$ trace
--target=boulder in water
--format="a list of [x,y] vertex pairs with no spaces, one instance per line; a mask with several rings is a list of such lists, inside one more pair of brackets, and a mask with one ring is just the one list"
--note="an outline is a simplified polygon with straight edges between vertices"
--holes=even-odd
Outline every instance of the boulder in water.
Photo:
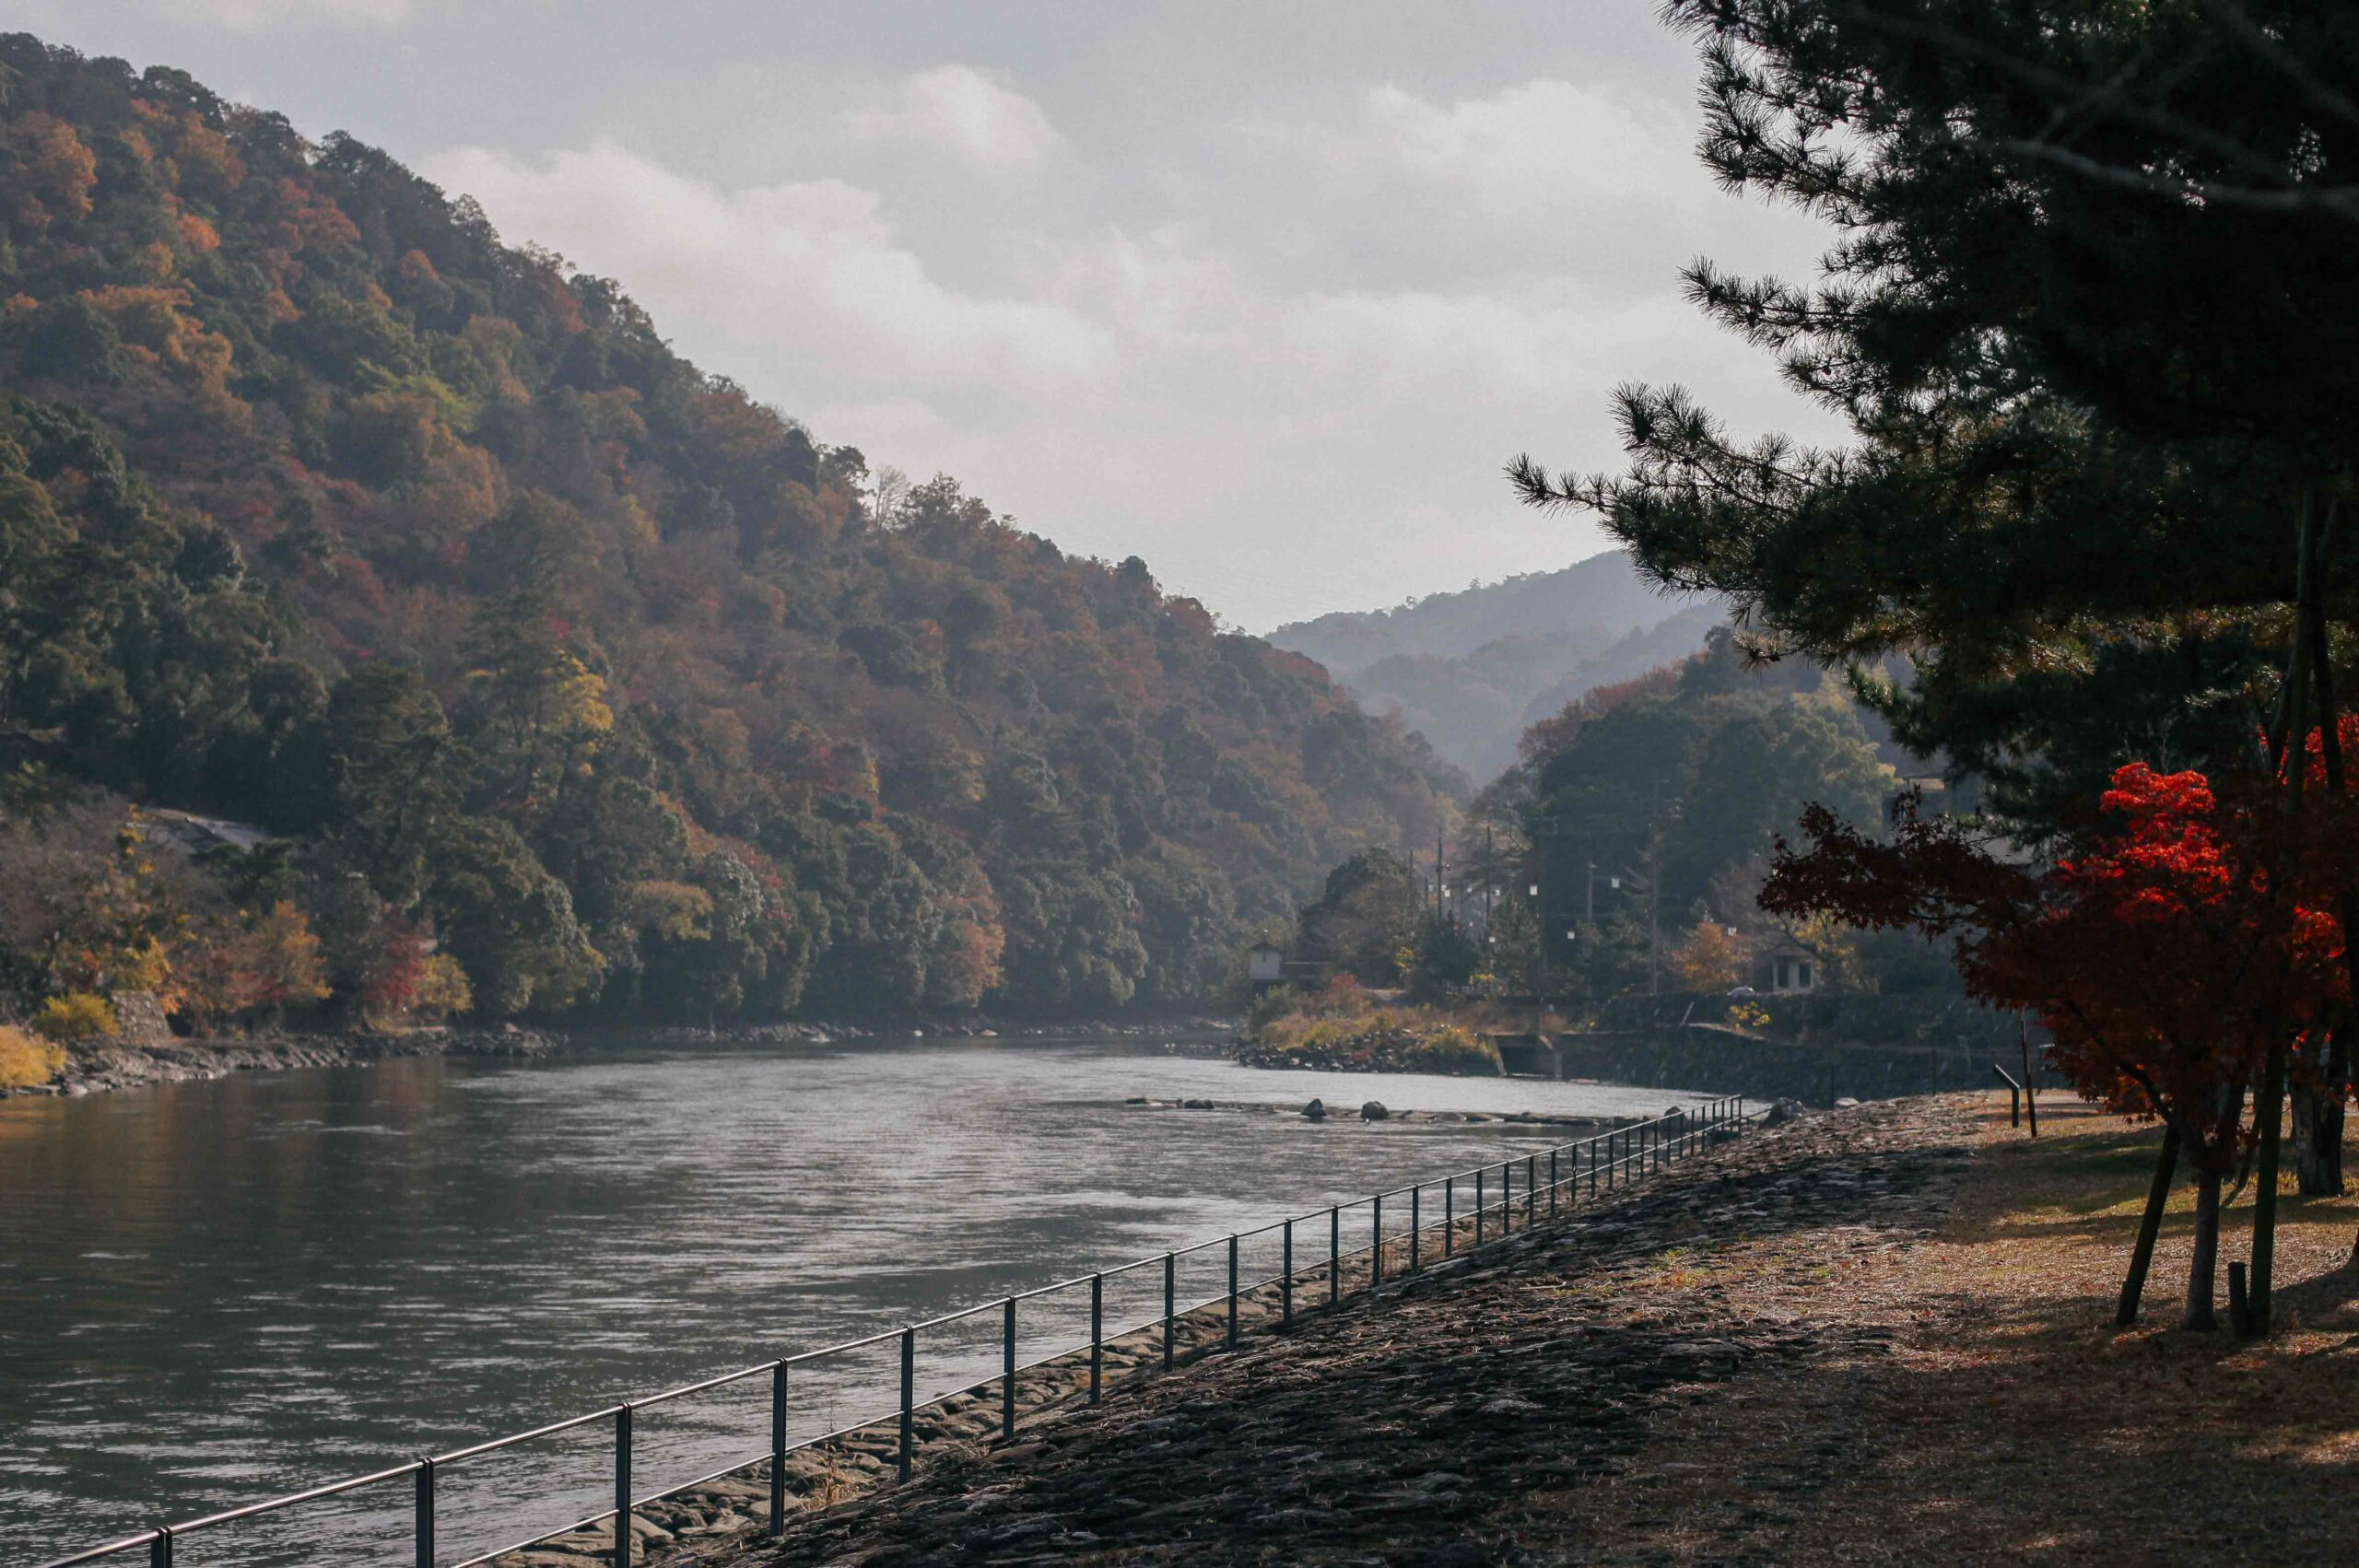
[[1361,1108],[1361,1117],[1364,1122],[1384,1121],[1390,1117],[1390,1112],[1381,1102],[1371,1100],[1364,1103]]
[[1315,1121],[1321,1121],[1326,1118],[1328,1113],[1320,1098],[1314,1098],[1303,1107],[1300,1114],[1304,1118]]

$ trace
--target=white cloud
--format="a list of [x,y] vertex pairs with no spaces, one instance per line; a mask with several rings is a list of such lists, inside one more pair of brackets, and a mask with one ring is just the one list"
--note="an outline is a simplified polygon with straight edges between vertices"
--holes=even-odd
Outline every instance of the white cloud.
[[1495,215],[1535,205],[1555,206],[1611,200],[1693,206],[1711,190],[1690,148],[1693,133],[1688,118],[1665,105],[1561,80],[1540,79],[1505,88],[1492,96],[1438,105],[1391,84],[1370,89],[1365,106],[1378,133],[1404,167],[1421,175],[1464,185]]
[[1062,139],[1044,111],[1031,99],[994,82],[969,67],[951,64],[899,80],[885,101],[851,110],[842,118],[843,130],[855,141],[907,143],[948,151],[971,163],[991,169],[1019,169],[1036,164],[1056,150]]
[[891,394],[986,384],[1003,395],[1052,398],[1089,386],[1106,370],[1109,349],[1101,328],[1052,302],[976,295],[945,287],[895,235],[874,193],[835,180],[796,181],[735,192],[684,177],[610,142],[530,160],[473,147],[424,159],[421,171],[451,190],[472,193],[508,236],[547,244],[591,271],[616,276],[702,357],[765,390],[809,404],[841,396],[848,386],[873,386]]

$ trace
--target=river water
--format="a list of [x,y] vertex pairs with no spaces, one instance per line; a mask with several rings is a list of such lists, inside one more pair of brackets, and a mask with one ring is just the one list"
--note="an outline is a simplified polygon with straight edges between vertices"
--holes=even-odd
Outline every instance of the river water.
[[[0,1562],[36,1562],[101,1539],[532,1427],[727,1370],[868,1333],[1568,1137],[1492,1124],[1405,1125],[1125,1106],[1127,1096],[1349,1105],[1375,1097],[1395,1109],[1648,1115],[1695,1097],[1662,1090],[1461,1078],[1258,1071],[1131,1038],[602,1048],[543,1060],[429,1059],[226,1079],[69,1100],[0,1101]],[[438,1488],[445,1562],[599,1510],[611,1494],[610,1429],[604,1423],[448,1470]],[[408,1481],[190,1537],[180,1563],[407,1560]],[[641,1493],[767,1449],[768,1379],[644,1413],[635,1435]],[[796,1439],[893,1408],[898,1355],[891,1344],[797,1375]],[[927,1341],[920,1396],[992,1374],[1000,1332],[996,1314]],[[1025,1308],[1027,1360],[1086,1335],[1085,1293]],[[1114,1324],[1154,1315],[1160,1269],[1128,1278],[1107,1305]],[[1218,1248],[1189,1260],[1182,1296],[1217,1294],[1226,1262]]]

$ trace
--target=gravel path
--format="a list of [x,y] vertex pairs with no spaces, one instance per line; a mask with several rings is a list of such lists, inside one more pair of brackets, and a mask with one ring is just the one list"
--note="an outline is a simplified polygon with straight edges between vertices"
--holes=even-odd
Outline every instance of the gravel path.
[[1870,1362],[1885,1355],[1910,1318],[1901,1258],[1941,1223],[1970,1157],[1972,1102],[1956,1098],[1892,1102],[1804,1117],[1673,1167],[1637,1188],[1284,1332],[1251,1334],[1241,1350],[1124,1390],[1101,1407],[1039,1413],[1007,1445],[966,1444],[929,1455],[911,1483],[794,1516],[780,1542],[682,1541],[668,1564],[888,1564],[950,1562],[1460,1564],[1661,1560],[1665,1527],[1708,1559],[1774,1558],[1764,1544],[1844,1468],[1847,1448],[1866,1439],[1838,1378],[1798,1442],[1745,1456],[1741,1496],[1682,1520],[1684,1464],[1649,1441],[1674,1415],[1723,1398],[1735,1378]]

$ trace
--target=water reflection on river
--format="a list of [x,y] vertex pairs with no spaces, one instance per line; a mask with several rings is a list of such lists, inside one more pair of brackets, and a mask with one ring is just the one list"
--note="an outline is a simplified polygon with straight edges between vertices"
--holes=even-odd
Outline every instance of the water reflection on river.
[[[18,1562],[555,1419],[726,1368],[857,1335],[1485,1158],[1532,1138],[1496,1125],[1437,1127],[1123,1107],[1127,1095],[1352,1104],[1373,1096],[1398,1109],[1652,1113],[1686,1097],[1664,1091],[1448,1078],[1256,1071],[1133,1040],[1097,1039],[603,1050],[535,1063],[428,1059],[234,1079],[68,1101],[0,1101],[0,1558]],[[600,1505],[607,1460],[595,1430],[451,1474],[441,1488],[446,1561],[498,1543],[497,1530]],[[406,1487],[313,1510],[299,1525],[253,1522],[187,1541],[181,1562],[318,1560],[323,1536],[361,1531],[383,1556],[407,1524]],[[763,1447],[768,1389],[752,1386],[640,1431],[642,1484]],[[868,1412],[851,1384],[816,1378],[798,1402],[798,1427]],[[880,1361],[865,1387],[889,1387],[891,1366]]]

